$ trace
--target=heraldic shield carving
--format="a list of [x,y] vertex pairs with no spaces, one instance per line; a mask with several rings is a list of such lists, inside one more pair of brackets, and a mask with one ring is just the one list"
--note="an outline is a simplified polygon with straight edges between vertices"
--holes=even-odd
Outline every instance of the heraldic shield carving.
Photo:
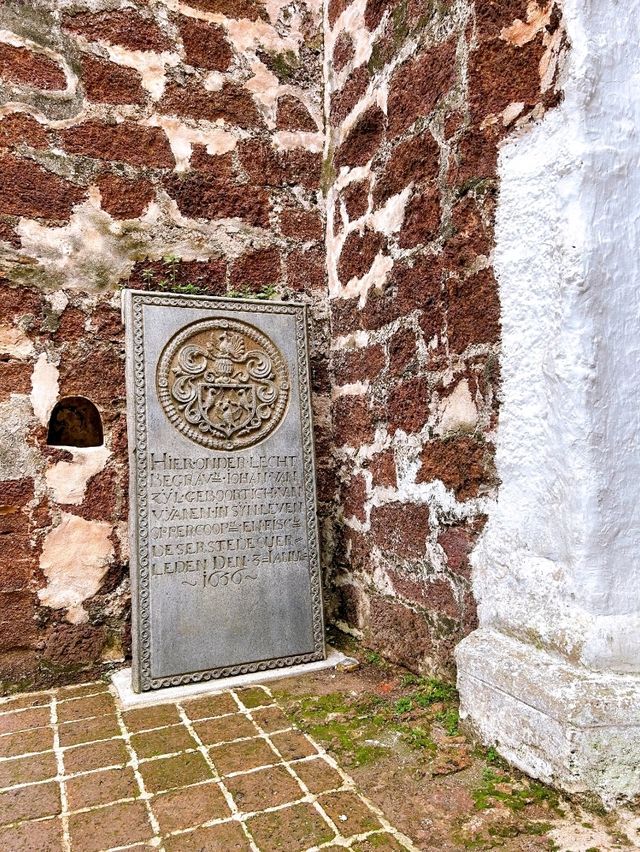
[[277,427],[286,409],[290,386],[289,376],[284,357],[272,341],[262,332],[253,326],[238,320],[219,318],[196,322],[180,331],[165,347],[158,363],[157,376],[158,396],[164,411],[175,428],[191,440],[211,449],[228,451],[248,447],[263,439]]

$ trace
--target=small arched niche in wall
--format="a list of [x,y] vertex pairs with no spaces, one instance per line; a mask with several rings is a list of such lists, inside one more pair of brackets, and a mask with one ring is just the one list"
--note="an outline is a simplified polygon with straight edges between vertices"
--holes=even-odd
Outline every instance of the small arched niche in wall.
[[83,448],[103,445],[103,428],[99,411],[93,402],[86,398],[78,396],[64,398],[57,402],[52,411],[49,421],[47,443],[53,446],[67,446]]

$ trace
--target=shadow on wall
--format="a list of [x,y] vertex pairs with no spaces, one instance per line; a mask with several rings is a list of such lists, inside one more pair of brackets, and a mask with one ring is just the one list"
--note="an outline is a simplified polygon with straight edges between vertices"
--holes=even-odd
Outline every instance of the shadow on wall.
[[81,448],[101,446],[103,442],[103,431],[102,422],[98,409],[89,399],[78,396],[63,398],[53,408],[49,421],[47,440],[47,444],[53,446],[71,446]]

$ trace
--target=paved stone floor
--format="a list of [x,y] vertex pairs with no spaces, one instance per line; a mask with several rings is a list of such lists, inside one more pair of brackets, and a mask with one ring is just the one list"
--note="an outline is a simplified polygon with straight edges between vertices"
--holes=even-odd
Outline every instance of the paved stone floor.
[[122,712],[105,684],[95,683],[0,699],[0,851],[5,852],[96,852],[103,850],[155,848],[173,852],[192,850],[334,850],[346,848],[359,851],[416,849],[359,790],[331,756],[291,724],[266,687],[257,687],[228,691],[206,697]]

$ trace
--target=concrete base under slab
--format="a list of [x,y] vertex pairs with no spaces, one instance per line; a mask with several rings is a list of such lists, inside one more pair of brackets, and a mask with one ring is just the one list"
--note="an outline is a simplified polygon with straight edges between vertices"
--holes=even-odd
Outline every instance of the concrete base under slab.
[[640,676],[633,674],[612,674],[588,670],[490,629],[479,629],[461,642],[456,651],[462,719],[467,721],[483,743],[495,746],[503,757],[526,773],[569,792],[594,792],[607,804],[640,794]]
[[331,668],[348,659],[343,653],[331,648],[327,648],[327,656],[325,660],[293,666],[186,685],[139,693],[133,692],[131,681],[131,668],[122,669],[115,673],[111,679],[122,707],[125,710],[168,702],[173,702],[218,692],[226,689],[250,686]]

